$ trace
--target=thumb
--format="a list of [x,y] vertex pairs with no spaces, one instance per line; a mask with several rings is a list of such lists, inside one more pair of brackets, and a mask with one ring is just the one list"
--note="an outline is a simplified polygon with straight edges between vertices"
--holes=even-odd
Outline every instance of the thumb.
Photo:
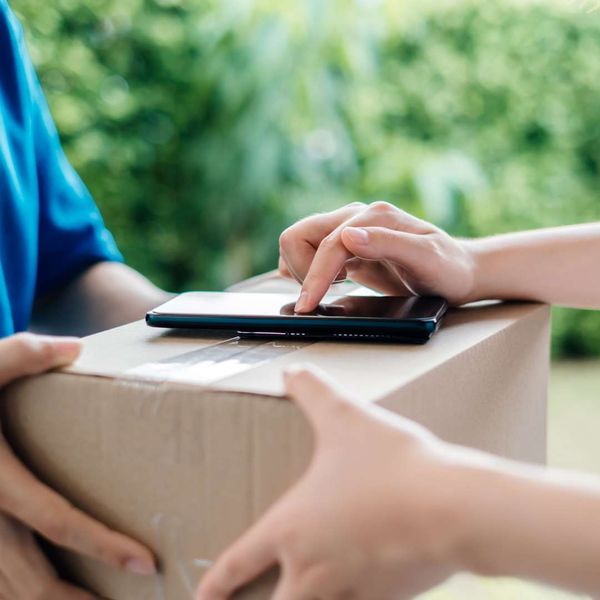
[[288,395],[301,409],[313,427],[317,435],[323,431],[332,421],[332,412],[342,407],[353,405],[349,400],[345,400],[343,395],[325,373],[311,365],[296,365],[287,370],[284,375],[285,390]]
[[0,386],[4,386],[13,380],[23,376],[37,374],[55,368],[70,364],[79,356],[81,348],[80,341],[75,338],[64,338],[36,335],[29,333],[20,333],[4,339],[0,340]]
[[368,260],[388,260],[402,265],[408,268],[418,268],[427,257],[427,247],[424,243],[424,236],[405,232],[383,227],[348,227],[343,230],[341,238],[344,245],[354,256]]

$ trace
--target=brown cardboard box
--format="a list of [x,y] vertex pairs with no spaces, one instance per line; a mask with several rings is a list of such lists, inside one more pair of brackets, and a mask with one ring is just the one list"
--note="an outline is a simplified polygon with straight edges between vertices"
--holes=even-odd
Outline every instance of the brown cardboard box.
[[[440,333],[426,346],[290,342],[245,342],[151,329],[139,322],[87,338],[82,358],[74,368],[19,382],[4,392],[5,424],[9,437],[32,469],[77,505],[111,526],[147,543],[161,560],[162,575],[147,579],[114,572],[80,557],[63,555],[64,566],[72,578],[110,600],[190,600],[197,581],[215,556],[245,529],[300,475],[311,453],[311,432],[296,406],[282,399],[282,369],[296,361],[316,363],[365,403],[374,402],[421,422],[445,439],[522,460],[541,462],[545,457],[545,440],[549,321],[548,307],[534,304],[488,304],[457,310],[448,315]],[[268,277],[251,283],[255,291],[281,290],[281,283]],[[268,581],[240,595],[245,598],[266,599],[271,588]]]

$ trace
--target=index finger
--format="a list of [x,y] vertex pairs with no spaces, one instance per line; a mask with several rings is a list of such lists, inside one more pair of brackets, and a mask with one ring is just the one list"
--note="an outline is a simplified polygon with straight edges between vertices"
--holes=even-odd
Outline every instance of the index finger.
[[303,284],[301,294],[294,310],[299,313],[312,311],[320,302],[343,269],[346,263],[353,256],[342,242],[339,234],[332,234],[322,242],[315,254]]
[[304,280],[319,246],[323,240],[341,224],[353,216],[365,210],[366,204],[356,202],[336,210],[307,217],[297,222],[282,233],[279,240],[280,253],[293,277],[300,283]]
[[345,228],[352,227],[379,226],[396,230],[411,231],[418,233],[423,233],[427,231],[427,224],[386,202],[375,202],[367,208],[338,225],[336,229],[323,239],[314,255],[313,259],[303,283],[300,298],[296,306],[296,311],[302,313],[311,311],[317,306],[348,261],[355,256],[342,241],[342,235]]
[[196,594],[196,600],[228,600],[236,590],[248,584],[266,570],[277,563],[277,555],[274,541],[272,540],[273,528],[268,517],[262,519],[218,558],[214,566],[210,569],[201,582]]

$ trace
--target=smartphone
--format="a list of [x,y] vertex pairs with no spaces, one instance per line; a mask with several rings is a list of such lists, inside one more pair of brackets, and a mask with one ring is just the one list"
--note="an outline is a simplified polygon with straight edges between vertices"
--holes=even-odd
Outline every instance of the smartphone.
[[298,296],[289,294],[192,292],[182,294],[146,314],[146,321],[149,326],[168,328],[191,328],[233,330],[243,337],[279,337],[317,339],[373,340],[422,344],[428,341],[438,329],[447,310],[447,303],[444,299],[435,297],[349,296],[326,296],[316,310],[307,314],[295,314],[294,309]]

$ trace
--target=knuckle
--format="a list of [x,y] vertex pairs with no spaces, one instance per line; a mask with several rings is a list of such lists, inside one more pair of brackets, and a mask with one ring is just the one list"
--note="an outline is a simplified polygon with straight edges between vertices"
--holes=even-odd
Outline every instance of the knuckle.
[[361,210],[366,208],[368,206],[364,202],[356,201],[353,202],[347,205],[347,208]]
[[282,232],[279,238],[279,244],[280,248],[285,248],[283,249],[289,248],[292,242],[293,242],[294,234],[293,230],[290,227]]
[[388,202],[384,201],[376,201],[370,204],[370,210],[377,214],[390,214],[395,212],[398,210],[395,206]]
[[328,250],[333,248],[337,246],[339,242],[339,234],[336,232],[332,232],[323,238],[321,242],[320,247]]

